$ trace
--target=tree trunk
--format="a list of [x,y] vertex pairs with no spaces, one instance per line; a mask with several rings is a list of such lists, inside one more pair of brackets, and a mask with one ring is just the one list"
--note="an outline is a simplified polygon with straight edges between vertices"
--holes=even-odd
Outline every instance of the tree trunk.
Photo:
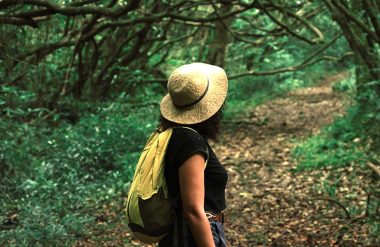
[[[207,62],[221,67],[224,67],[224,63],[226,51],[227,51],[228,39],[229,35],[228,31],[225,27],[225,25],[229,26],[232,20],[233,19],[229,18],[227,19],[221,20],[217,22],[216,21],[216,26],[215,35],[209,47],[209,50],[207,56]],[[222,4],[220,8],[218,9],[217,10],[220,16],[226,13],[228,13],[230,9],[231,11],[232,5],[228,5]]]
[[[380,97],[380,60],[378,51],[374,48],[374,44],[379,43],[380,37],[376,38],[371,37],[369,33],[373,28],[370,24],[370,20],[365,18],[367,14],[362,15],[370,10],[364,6],[360,0],[355,0],[345,5],[340,1],[324,1],[328,5],[333,17],[341,28],[345,37],[348,42],[350,47],[355,54],[356,72],[356,79],[358,98],[362,99],[359,103],[364,105],[367,103],[364,96],[370,89]],[[368,29],[367,31],[358,25],[358,22],[363,23]]]

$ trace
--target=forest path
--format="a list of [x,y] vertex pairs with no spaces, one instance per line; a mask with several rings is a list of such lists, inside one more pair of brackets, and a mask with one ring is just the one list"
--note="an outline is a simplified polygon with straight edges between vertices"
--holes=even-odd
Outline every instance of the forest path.
[[225,126],[218,142],[211,144],[220,160],[225,166],[229,173],[229,180],[227,194],[227,221],[225,225],[227,238],[230,246],[330,246],[331,240],[324,238],[334,230],[329,224],[338,223],[339,219],[329,219],[327,224],[316,217],[316,213],[325,202],[316,202],[311,199],[316,197],[321,188],[318,186],[320,174],[314,175],[310,172],[290,172],[296,165],[292,162],[290,152],[296,143],[294,139],[301,140],[319,132],[321,128],[332,122],[335,117],[344,113],[343,96],[332,91],[331,85],[348,77],[348,73],[342,72],[321,80],[320,84],[312,87],[299,89],[257,107],[250,113],[250,119],[245,119],[241,122],[237,121],[230,126]]
[[[343,72],[324,78],[319,84],[312,87],[298,89],[283,96],[267,102],[257,107],[250,112],[250,117],[241,121],[236,120],[225,125],[217,143],[210,142],[219,159],[229,172],[229,179],[227,190],[227,220],[225,224],[226,236],[230,246],[330,246],[332,240],[327,236],[338,229],[344,222],[337,218],[343,211],[338,207],[328,208],[329,215],[327,221],[317,213],[327,209],[319,206],[327,202],[317,202],[310,199],[317,196],[320,189],[318,176],[325,171],[307,172],[294,173],[289,170],[296,167],[292,161],[290,152],[296,142],[319,132],[321,128],[332,122],[335,116],[344,114],[343,95],[333,92],[330,85],[348,77],[348,73]],[[77,242],[74,246],[152,246],[142,244],[132,238],[123,219],[120,215],[124,213],[124,199],[109,205],[103,205],[96,214],[96,222],[94,230],[88,233],[88,238]]]

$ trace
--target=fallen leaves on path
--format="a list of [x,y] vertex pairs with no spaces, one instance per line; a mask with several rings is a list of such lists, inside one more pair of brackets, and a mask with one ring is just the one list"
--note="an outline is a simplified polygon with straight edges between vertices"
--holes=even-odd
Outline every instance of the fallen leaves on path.
[[[353,230],[347,229],[344,234],[340,234],[342,229],[361,220],[360,217],[348,218],[346,206],[326,196],[324,189],[334,175],[329,168],[310,172],[290,172],[296,166],[291,156],[291,151],[296,142],[318,133],[322,127],[331,123],[335,117],[344,115],[343,96],[332,91],[331,84],[347,77],[347,73],[340,73],[322,80],[321,85],[296,90],[282,97],[268,102],[255,108],[250,114],[250,118],[240,122],[235,122],[225,126],[217,143],[211,143],[216,154],[229,172],[229,181],[227,191],[227,221],[225,225],[227,239],[230,246],[336,246],[338,238],[340,246],[362,246],[368,231],[367,227],[360,227]],[[118,214],[123,214],[123,205],[121,204],[115,208],[104,210],[104,225],[116,223],[120,232],[114,232],[115,227],[105,228],[92,234],[102,235],[102,241],[95,246],[143,246],[132,238]],[[353,185],[350,175],[353,171],[352,167],[336,169],[336,174],[341,174],[339,178],[339,189],[342,195],[355,201],[358,206],[365,204],[366,196],[364,189]],[[356,183],[363,181],[368,174],[355,172]],[[94,240],[78,242],[78,246],[93,246]]]
[[[335,117],[344,115],[343,96],[332,91],[330,83],[342,80],[347,74],[342,73],[325,80],[318,86],[296,90],[281,98],[276,99],[259,106],[250,114],[252,118],[246,122],[266,123],[264,125],[239,123],[225,127],[219,142],[214,144],[216,153],[229,172],[229,181],[227,195],[228,207],[227,212],[226,235],[231,246],[334,246],[336,242],[336,237],[342,226],[348,222],[345,216],[345,211],[323,195],[321,181],[330,175],[329,169],[310,172],[291,172],[296,166],[292,160],[290,152],[297,141],[318,133],[322,127],[331,123]],[[340,241],[346,246],[352,246],[357,241],[362,239],[358,236],[352,236],[346,241]],[[349,173],[351,168],[343,168],[338,171],[342,174]],[[365,195],[361,189],[354,193],[363,193],[358,201],[365,200]],[[347,195],[351,184],[347,183],[340,189],[347,190]],[[366,234],[367,229],[361,229],[356,235]]]

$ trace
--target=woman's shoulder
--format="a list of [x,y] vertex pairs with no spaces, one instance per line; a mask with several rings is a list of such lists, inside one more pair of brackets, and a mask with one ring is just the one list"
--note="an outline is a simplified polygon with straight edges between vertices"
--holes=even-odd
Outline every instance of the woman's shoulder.
[[195,130],[189,127],[176,127],[174,128],[173,129],[173,134],[172,134],[175,139],[179,139],[183,142],[194,142],[206,145],[206,141],[204,137]]
[[185,127],[177,127],[172,129],[173,131],[171,139],[169,143],[168,150],[169,150],[168,155],[169,160],[174,159],[176,164],[181,164],[188,158],[192,155],[199,153],[204,155],[206,160],[208,153],[208,148],[206,140],[199,133],[192,129]]
[[173,131],[171,139],[172,139],[170,145],[171,143],[172,148],[180,150],[182,149],[195,150],[201,150],[205,151],[208,149],[206,139],[200,134],[195,130],[188,127],[175,127],[177,128],[173,128]]

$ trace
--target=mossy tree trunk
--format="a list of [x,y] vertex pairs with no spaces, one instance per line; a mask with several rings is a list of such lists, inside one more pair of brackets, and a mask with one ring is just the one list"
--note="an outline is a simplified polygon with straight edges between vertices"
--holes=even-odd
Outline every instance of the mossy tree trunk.
[[328,6],[334,19],[338,24],[355,55],[356,70],[357,90],[358,95],[361,100],[359,103],[366,104],[365,97],[361,97],[370,90],[371,90],[380,96],[380,18],[379,20],[380,14],[378,3],[374,0],[333,1],[325,0],[325,2]]

